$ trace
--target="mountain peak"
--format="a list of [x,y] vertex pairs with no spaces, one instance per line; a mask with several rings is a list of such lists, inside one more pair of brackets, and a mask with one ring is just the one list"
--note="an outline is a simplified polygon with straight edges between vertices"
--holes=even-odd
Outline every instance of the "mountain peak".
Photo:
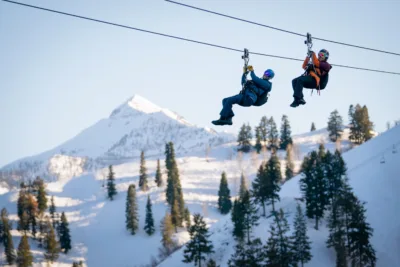
[[110,116],[111,117],[119,116],[124,115],[133,111],[139,111],[139,112],[148,114],[162,111],[162,108],[154,104],[145,98],[139,95],[136,94],[131,97],[127,99],[124,103],[114,110],[113,111]]

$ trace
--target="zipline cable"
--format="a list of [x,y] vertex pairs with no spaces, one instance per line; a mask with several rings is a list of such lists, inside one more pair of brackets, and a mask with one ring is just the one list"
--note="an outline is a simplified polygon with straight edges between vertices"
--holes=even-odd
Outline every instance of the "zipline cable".
[[[1,0],[4,2],[15,4],[28,7],[42,10],[78,18],[97,22],[110,25],[129,29],[144,32],[162,36],[176,39],[191,42],[205,45],[219,48],[233,51],[242,53],[243,51],[242,49],[238,49],[209,43],[180,37],[161,33],[142,29],[110,22],[78,15],[73,14],[59,11],[45,8],[31,5],[13,1],[7,0]],[[346,68],[376,72],[396,75],[400,75],[400,73],[373,69],[362,68],[343,65],[331,64],[333,66]],[[284,59],[296,61],[304,61],[301,59],[299,59],[268,54],[256,52],[249,52],[249,54]]]
[[[244,22],[264,27],[283,32],[291,34],[300,36],[305,37],[306,35],[286,30],[271,26],[255,22],[224,14],[205,9],[185,4],[169,0],[164,0],[164,1],[183,6],[198,10],[217,15]],[[393,55],[400,56],[400,53],[389,52],[387,51],[370,48],[357,45],[354,45],[341,42],[324,39],[323,38],[313,37],[313,39],[328,42],[357,48],[362,49],[368,50],[376,52],[384,53]]]

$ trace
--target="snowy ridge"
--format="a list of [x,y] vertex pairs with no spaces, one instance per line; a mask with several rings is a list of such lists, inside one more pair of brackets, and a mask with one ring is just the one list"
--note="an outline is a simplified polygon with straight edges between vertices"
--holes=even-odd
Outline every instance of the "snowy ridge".
[[[171,111],[159,107],[141,96],[135,95],[126,101],[112,112],[109,118],[100,120],[92,126],[84,130],[76,136],[53,149],[38,155],[18,160],[3,167],[0,171],[0,178],[16,185],[22,176],[28,179],[33,179],[38,175],[49,181],[53,181],[61,176],[67,176],[69,163],[65,164],[65,157],[59,164],[55,161],[62,158],[55,155],[69,156],[69,161],[80,161],[82,170],[78,171],[81,173],[85,170],[92,170],[111,163],[116,164],[131,160],[137,160],[143,149],[148,157],[163,157],[165,144],[170,141],[174,142],[177,155],[205,149],[232,141],[236,138],[231,134],[219,133],[211,129],[198,127],[188,122],[181,116]],[[55,164],[65,166],[64,171],[57,167],[57,173],[50,172]],[[69,175],[69,179],[74,176]]]

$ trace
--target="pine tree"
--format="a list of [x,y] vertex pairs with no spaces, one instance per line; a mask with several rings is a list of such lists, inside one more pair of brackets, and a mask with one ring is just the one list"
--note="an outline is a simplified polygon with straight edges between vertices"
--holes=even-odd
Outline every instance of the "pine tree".
[[263,164],[261,164],[259,168],[256,177],[252,184],[253,191],[252,189],[252,195],[254,196],[255,202],[261,204],[263,208],[263,215],[265,218],[266,214],[265,205],[268,199],[268,178]]
[[223,214],[228,214],[232,207],[230,192],[228,185],[228,182],[226,177],[226,173],[224,172],[222,172],[220,184],[218,194],[219,198],[218,199],[218,207],[219,211]]
[[162,176],[161,170],[160,167],[160,161],[158,158],[157,163],[157,167],[156,172],[155,181],[158,187],[161,187],[163,185]]
[[285,157],[286,162],[285,177],[285,181],[287,181],[291,179],[294,175],[294,164],[292,158],[292,146],[290,145],[288,145],[286,149],[286,159]]
[[60,246],[56,239],[56,236],[53,228],[50,222],[48,222],[48,227],[49,231],[46,237],[45,243],[45,247],[46,251],[44,254],[46,260],[50,261],[52,263],[58,259],[60,250]]
[[249,244],[250,242],[250,234],[252,230],[253,226],[257,226],[259,217],[258,214],[258,210],[256,206],[252,200],[250,198],[250,193],[248,190],[240,201],[243,215],[243,224],[244,230],[247,236],[247,240]]
[[373,128],[373,124],[370,120],[368,110],[368,109],[365,105],[362,107],[361,114],[361,129],[364,141],[366,141],[370,140],[373,136],[371,132],[372,132]]
[[173,231],[173,227],[171,217],[167,212],[161,224],[162,239],[161,241],[162,245],[161,254],[167,256],[171,254],[175,248],[176,244],[175,243],[172,239]]
[[179,205],[178,200],[175,199],[174,203],[171,207],[171,218],[172,224],[173,224],[175,228],[175,232],[177,233],[177,227],[181,227],[182,226],[183,218],[180,213],[179,210]]
[[262,149],[262,139],[260,127],[256,127],[255,129],[255,133],[256,141],[255,148],[258,154],[259,154]]
[[231,267],[243,266],[243,267],[247,266],[256,267],[261,267],[265,266],[264,261],[265,263],[265,257],[261,240],[257,238],[251,241],[250,243],[238,242],[235,248],[235,253],[233,254],[228,262],[228,266]]
[[314,122],[312,122],[310,132],[311,130],[311,132],[316,130],[316,128]]
[[275,211],[275,201],[280,201],[280,198],[278,193],[280,190],[280,182],[282,178],[279,159],[276,154],[275,155],[274,153],[268,161],[265,167],[266,177],[267,178],[266,185],[267,188],[266,193],[268,201],[272,204],[272,209],[274,213]]
[[137,203],[136,194],[136,188],[134,184],[131,184],[128,189],[127,197],[126,202],[126,228],[132,235],[136,234],[139,227],[138,207]]
[[148,198],[146,206],[146,210],[145,225],[144,229],[148,235],[152,235],[155,232],[153,215],[152,210],[152,204],[150,198],[150,196],[148,196]]
[[3,230],[3,236],[2,238],[3,244],[5,248],[6,260],[9,265],[11,265],[15,262],[16,258],[16,256],[13,241],[12,236],[10,231],[12,230],[12,226],[9,220],[7,211],[4,207],[1,211],[1,219]]
[[83,267],[83,262],[81,261],[77,262],[73,262],[73,263],[72,267]]
[[249,152],[251,148],[251,144],[250,142],[252,138],[251,128],[249,124],[247,125],[243,124],[241,128],[238,136],[238,140],[237,140],[239,148],[238,149],[239,151],[248,152]]
[[343,122],[342,118],[337,110],[334,110],[330,115],[327,129],[329,133],[330,140],[333,142],[335,142],[341,138],[343,131]]
[[273,151],[274,151],[279,148],[279,136],[276,124],[272,116],[269,120],[268,124],[269,128],[268,130],[269,134],[269,148]]
[[244,215],[241,201],[240,201],[236,199],[234,201],[231,215],[231,219],[233,223],[234,228],[233,229],[233,236],[239,240],[243,240],[244,236]]
[[268,118],[265,116],[264,115],[261,119],[260,123],[258,127],[260,131],[260,136],[262,141],[263,141],[265,147],[267,145],[268,137],[269,133],[268,132],[269,125],[268,127],[269,122]]
[[49,209],[50,215],[52,220],[53,226],[54,228],[55,226],[55,218],[56,208],[54,200],[54,196],[52,196],[51,199],[51,203]]
[[303,176],[300,180],[300,184],[301,190],[306,201],[306,213],[308,218],[315,218],[315,229],[319,230],[318,227],[319,219],[323,217],[324,213],[328,200],[326,194],[326,181],[324,175],[324,167],[323,162],[321,157],[324,153],[320,145],[320,150],[318,154],[314,151],[308,156],[304,158],[302,166]]
[[293,255],[291,249],[293,245],[288,235],[290,228],[287,221],[285,217],[282,208],[278,212],[274,214],[274,222],[271,226],[270,232],[270,236],[267,242],[266,251],[267,259],[267,266],[278,266],[287,267],[295,265]]
[[61,219],[61,223],[59,227],[59,232],[61,249],[63,249],[66,255],[71,248],[71,238],[70,233],[69,224],[67,220],[66,216],[64,212],[62,212]]
[[145,164],[144,151],[141,151],[140,162],[140,171],[139,182],[139,186],[142,191],[147,191],[148,189],[147,172],[147,168],[146,170]]
[[114,196],[118,193],[117,192],[115,184],[115,176],[114,178],[115,173],[113,171],[112,165],[110,165],[109,168],[108,181],[107,186],[108,198],[111,200],[113,200]]
[[26,191],[25,187],[24,187],[20,189],[18,198],[17,203],[17,213],[19,218],[18,225],[17,229],[20,231],[25,231],[25,232],[29,230],[29,220],[27,212],[28,200],[28,195]]
[[371,238],[373,234],[373,230],[367,222],[365,214],[366,210],[363,203],[357,199],[354,204],[354,208],[351,219],[349,235],[349,243],[350,245],[349,254],[353,267],[374,267],[376,263],[375,251],[370,242],[370,238]]
[[280,142],[280,148],[286,150],[287,146],[293,143],[291,136],[291,129],[289,121],[287,115],[283,115],[282,117],[280,135],[281,133]]
[[293,244],[292,248],[293,252],[293,258],[296,263],[300,262],[302,267],[305,266],[303,265],[312,259],[311,250],[311,242],[307,234],[307,228],[306,219],[304,215],[300,205],[297,206],[297,211],[294,222],[294,232],[292,237],[291,237]]
[[[178,209],[180,217],[183,218],[184,216],[185,203],[184,202],[182,189],[179,176],[179,172],[177,164],[175,158],[175,154],[173,144],[174,143],[170,142],[166,145],[166,152],[165,150],[166,158],[166,164],[168,176],[167,180],[166,197],[168,203],[171,207],[176,204],[173,203],[177,200],[178,205]],[[181,226],[181,222],[180,224],[177,226]]]
[[42,182],[38,184],[38,191],[37,198],[39,213],[43,213],[46,211],[47,207],[47,194],[45,189],[45,185],[44,182]]
[[239,197],[240,199],[243,198],[243,197],[248,190],[247,186],[246,179],[243,172],[242,172],[240,180]]
[[33,196],[32,194],[28,194],[27,205],[26,210],[28,217],[28,221],[31,226],[33,236],[36,237],[37,229],[37,224],[36,219],[38,212],[38,204],[36,200]]
[[194,214],[194,224],[190,227],[189,232],[191,240],[188,242],[184,251],[184,258],[183,262],[187,263],[194,262],[195,266],[201,266],[201,262],[205,260],[205,254],[209,254],[214,252],[213,250],[213,246],[209,240],[209,236],[207,227],[205,222],[203,218],[200,214]]
[[23,235],[20,241],[20,243],[18,247],[17,258],[16,262],[18,267],[27,267],[32,266],[33,260],[33,256],[30,249],[30,245],[29,244],[27,235]]

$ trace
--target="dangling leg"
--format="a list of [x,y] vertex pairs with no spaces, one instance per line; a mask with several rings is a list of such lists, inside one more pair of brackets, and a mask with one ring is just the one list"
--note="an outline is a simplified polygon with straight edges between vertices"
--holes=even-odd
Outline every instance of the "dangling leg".
[[234,104],[239,104],[242,100],[244,95],[243,94],[239,94],[234,96],[228,97],[223,99],[222,102],[223,107],[220,113],[220,119],[211,122],[215,125],[232,125],[232,118],[234,115],[232,108]]
[[292,85],[294,92],[293,96],[294,100],[290,106],[293,107],[297,107],[297,106],[306,104],[303,93],[303,88],[314,88],[316,87],[316,83],[313,77],[311,76],[301,76],[292,80]]

